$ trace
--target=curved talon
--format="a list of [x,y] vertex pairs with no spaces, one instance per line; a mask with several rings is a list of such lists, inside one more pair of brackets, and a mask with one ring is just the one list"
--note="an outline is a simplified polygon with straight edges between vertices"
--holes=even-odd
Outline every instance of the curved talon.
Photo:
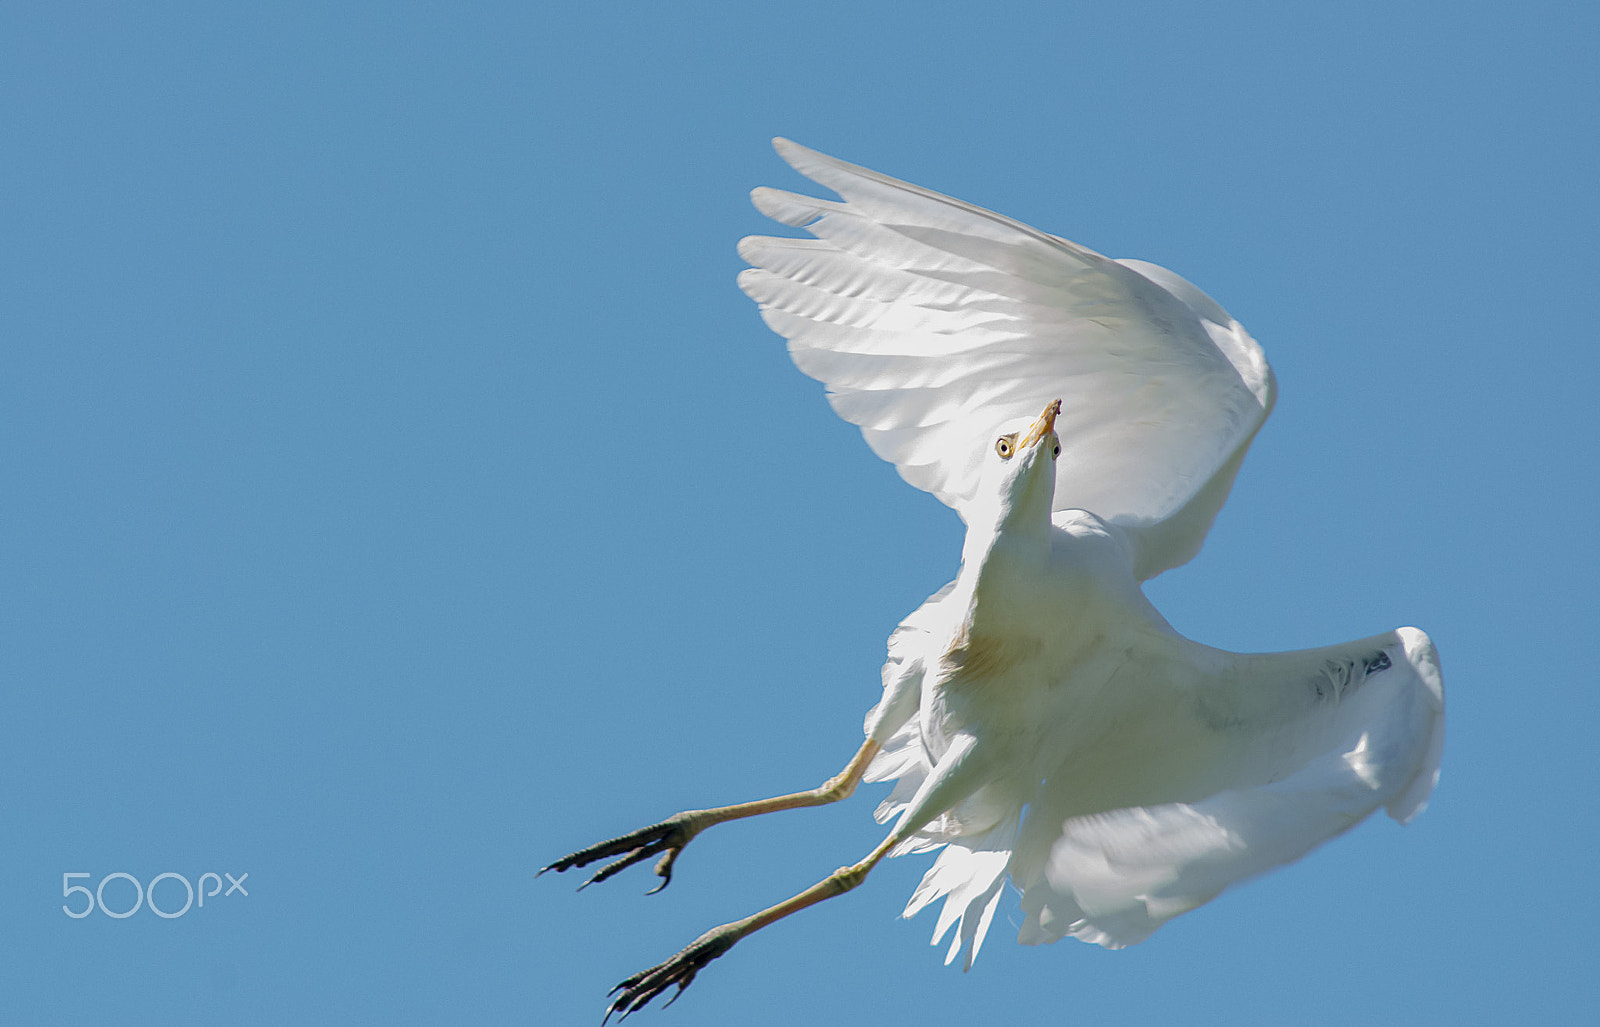
[[608,1006],[602,1022],[603,1027],[613,1013],[621,1012],[619,1023],[632,1013],[643,1007],[671,985],[676,984],[678,989],[664,1004],[663,1008],[673,1003],[692,982],[700,970],[730,949],[741,936],[735,925],[726,925],[708,932],[665,962],[624,979],[607,994],[618,996]]
[[688,839],[685,838],[683,843],[675,847],[669,848],[658,862],[654,870],[655,874],[662,879],[655,887],[646,891],[647,895],[654,894],[664,889],[671,882],[672,870],[675,861],[683,846],[687,844]]
[[578,886],[577,890],[580,891],[589,886],[606,880],[625,869],[647,858],[652,852],[648,849],[643,848],[634,850],[628,857],[603,867]]
[[622,871],[659,853],[664,853],[655,873],[664,880],[646,894],[652,894],[661,890],[670,882],[672,866],[677,856],[699,830],[686,815],[679,814],[662,822],[572,853],[541,869],[538,874],[553,870],[558,873],[618,855],[623,857],[602,867],[580,886],[579,891],[590,885],[602,882]]

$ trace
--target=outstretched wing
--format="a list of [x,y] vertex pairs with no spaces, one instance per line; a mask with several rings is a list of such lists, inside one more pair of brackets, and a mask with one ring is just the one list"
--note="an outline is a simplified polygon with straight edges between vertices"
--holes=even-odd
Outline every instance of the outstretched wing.
[[976,487],[981,457],[997,424],[1033,415],[1055,398],[1063,400],[1057,430],[1062,442],[1054,508],[1087,510],[1128,531],[1137,551],[1136,572],[1142,580],[1187,561],[1198,551],[1255,433],[1272,407],[1275,386],[1263,353],[1242,327],[1193,285],[1155,265],[1115,260],[999,215],[781,140],[774,147],[799,172],[840,194],[841,203],[760,187],[752,196],[760,211],[785,224],[809,230],[816,239],[753,237],[741,241],[740,254],[753,265],[739,280],[805,373],[825,383],[835,412],[860,427],[869,445],[908,481],[961,512]]
[[1444,729],[1443,691],[1436,653],[1425,633],[1410,627],[1379,636],[1319,650],[1242,656],[1195,646],[1197,658],[1171,674],[1165,695],[1151,695],[1151,709],[1131,736],[1107,741],[1107,752],[1077,773],[1069,767],[1041,786],[1018,838],[1010,869],[1027,917],[1018,940],[1038,944],[1071,935],[1112,948],[1141,941],[1167,920],[1210,900],[1229,885],[1298,858],[1382,808],[1403,823],[1420,813],[1437,779]]

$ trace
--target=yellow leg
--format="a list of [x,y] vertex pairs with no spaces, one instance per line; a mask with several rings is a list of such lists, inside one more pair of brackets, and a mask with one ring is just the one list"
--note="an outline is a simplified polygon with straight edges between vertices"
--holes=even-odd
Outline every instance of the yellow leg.
[[708,931],[667,961],[624,980],[611,991],[617,996],[607,1009],[602,1027],[612,1014],[620,1012],[623,1018],[641,1008],[668,987],[676,983],[678,990],[666,1004],[670,1004],[693,980],[699,970],[727,951],[742,938],[791,914],[829,898],[848,892],[860,884],[871,870],[902,837],[897,829],[865,858],[850,867],[842,867],[821,881],[791,898],[750,916]]
[[710,809],[680,812],[662,822],[570,854],[541,869],[539,873],[551,870],[560,872],[619,855],[623,857],[597,871],[580,888],[603,881],[657,853],[663,854],[654,871],[663,880],[652,892],[661,890],[670,882],[673,865],[679,853],[698,833],[715,824],[776,811],[829,804],[847,798],[853,793],[872,758],[880,748],[877,742],[868,739],[840,773],[817,788],[777,797]]

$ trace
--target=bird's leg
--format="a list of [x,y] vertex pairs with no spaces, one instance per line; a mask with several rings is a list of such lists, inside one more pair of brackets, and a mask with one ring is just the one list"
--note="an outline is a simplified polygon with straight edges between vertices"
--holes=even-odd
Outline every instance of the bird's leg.
[[670,1005],[689,985],[702,968],[725,953],[742,938],[786,916],[824,900],[850,891],[862,882],[873,867],[906,835],[897,829],[860,862],[839,869],[813,886],[785,901],[745,918],[711,929],[664,963],[628,977],[611,990],[615,997],[608,1007],[601,1026],[614,1013],[620,1012],[623,1018],[641,1008],[668,987],[677,984],[677,990],[666,1004]]
[[879,743],[868,739],[840,773],[817,788],[782,796],[711,809],[680,812],[661,822],[567,855],[540,870],[561,872],[616,856],[622,857],[596,871],[580,888],[602,881],[658,853],[663,853],[654,871],[662,880],[652,892],[661,890],[670,882],[673,865],[680,852],[697,834],[714,824],[781,810],[823,805],[847,798],[853,793],[872,758],[880,748]]

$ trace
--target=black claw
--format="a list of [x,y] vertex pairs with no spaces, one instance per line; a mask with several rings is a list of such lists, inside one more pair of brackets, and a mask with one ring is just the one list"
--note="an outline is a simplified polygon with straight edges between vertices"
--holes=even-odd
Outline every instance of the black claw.
[[649,857],[655,850],[649,847],[641,847],[632,851],[625,857],[607,865],[596,872],[580,885],[578,890],[606,880],[625,869]]
[[683,846],[687,844],[688,838],[685,838],[682,844],[675,847],[668,847],[666,853],[658,863],[655,869],[655,874],[662,879],[660,883],[646,892],[647,896],[661,891],[671,883],[673,866]]
[[609,1004],[602,1022],[603,1027],[613,1013],[620,1013],[619,1023],[632,1013],[642,1008],[674,983],[678,988],[662,1006],[670,1006],[694,980],[700,970],[730,949],[740,936],[730,925],[711,930],[665,962],[624,979],[607,994],[618,996]]
[[659,853],[665,853],[655,871],[664,880],[647,894],[654,894],[670,883],[672,865],[681,849],[687,845],[695,833],[682,818],[674,817],[668,820],[572,853],[541,869],[538,874],[553,870],[558,873],[615,856],[623,857],[604,866],[578,887],[580,891],[589,885],[602,882],[622,871]]

